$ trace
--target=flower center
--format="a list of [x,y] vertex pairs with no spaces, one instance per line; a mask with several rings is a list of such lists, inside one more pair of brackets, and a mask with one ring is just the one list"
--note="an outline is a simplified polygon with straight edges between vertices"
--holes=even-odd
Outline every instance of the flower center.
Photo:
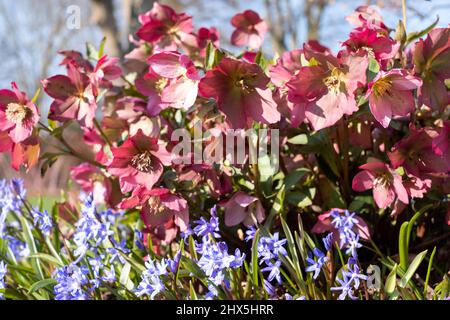
[[330,92],[331,91],[337,93],[341,92],[341,85],[343,84],[342,79],[342,72],[336,68],[333,68],[330,75],[323,80],[323,82]]
[[155,88],[159,95],[160,94],[161,94],[166,85],[168,81],[168,79],[166,78],[161,78],[157,80],[155,84]]
[[362,49],[366,51],[368,56],[368,57],[373,58],[375,58],[375,54],[373,48],[365,46],[363,46]]
[[152,164],[151,155],[149,151],[144,151],[143,153],[137,154],[131,159],[130,163],[132,167],[139,171],[144,172],[150,172],[152,168]]
[[373,183],[375,187],[376,186],[380,186],[387,187],[391,185],[392,181],[392,176],[387,173],[385,173],[376,177],[376,178]]
[[392,81],[387,78],[381,78],[375,82],[372,88],[373,91],[375,95],[379,97],[384,95],[386,94],[390,94],[390,93],[392,86]]
[[24,105],[16,103],[10,103],[7,105],[6,112],[5,111],[7,120],[16,124],[21,124],[26,118],[29,112],[29,108]]

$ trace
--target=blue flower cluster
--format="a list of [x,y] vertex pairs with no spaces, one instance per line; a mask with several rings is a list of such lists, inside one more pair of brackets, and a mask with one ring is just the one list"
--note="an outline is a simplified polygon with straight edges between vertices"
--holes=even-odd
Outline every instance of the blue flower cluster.
[[356,213],[351,213],[347,210],[345,210],[344,214],[339,213],[336,209],[331,212],[332,221],[332,225],[338,230],[340,239],[340,248],[346,248],[346,254],[349,255],[351,254],[357,260],[357,255],[356,250],[362,246],[359,242],[360,238],[358,234],[354,231],[357,226],[358,221],[355,217]]
[[9,257],[11,252],[13,256],[9,258],[19,261],[28,256],[30,252],[26,243],[18,239],[13,235],[15,231],[19,231],[21,227],[17,221],[7,221],[8,213],[13,212],[16,214],[21,214],[21,209],[23,205],[23,200],[26,195],[26,191],[24,188],[22,179],[14,179],[10,180],[0,179],[0,237],[6,239],[10,250],[8,254]]
[[338,298],[343,301],[347,296],[353,300],[359,299],[354,295],[355,290],[359,289],[361,279],[362,280],[367,280],[368,276],[361,274],[360,269],[355,258],[350,257],[347,264],[345,268],[342,272],[342,279],[338,278],[336,280],[339,284],[339,286],[329,288],[332,291],[341,291],[341,292]]
[[[0,261],[0,290],[5,289],[5,279],[7,271],[7,268],[6,264],[2,261]],[[0,292],[0,300],[3,299],[4,299],[4,294]]]
[[42,210],[42,212],[36,209],[32,209],[31,212],[33,219],[34,225],[38,227],[43,233],[43,234],[48,235],[51,230],[53,227],[53,221],[49,214],[47,210]]
[[343,277],[335,279],[339,285],[330,289],[333,291],[340,291],[339,299],[344,300],[347,296],[351,299],[357,299],[354,292],[359,289],[361,280],[367,280],[367,276],[362,274],[359,267],[358,262],[357,249],[363,246],[359,243],[360,237],[355,231],[359,221],[355,217],[357,213],[351,213],[346,209],[343,215],[336,210],[331,212],[332,222],[333,226],[338,230],[339,234],[340,242],[339,244],[341,248],[346,248],[345,252],[349,257],[347,265],[343,269],[341,273]]
[[6,227],[6,222],[7,216],[10,211],[15,212],[20,212],[22,205],[22,200],[25,196],[26,192],[23,186],[23,180],[19,179],[13,179],[10,181],[5,179],[1,179],[0,182],[0,237],[3,237]]
[[[118,261],[124,265],[125,261],[121,256],[119,250],[121,250],[125,253],[130,252],[124,241],[118,242],[112,236],[114,233],[111,227],[115,222],[119,214],[109,210],[98,212],[94,202],[92,194],[84,196],[81,212],[81,217],[75,224],[77,228],[73,238],[76,247],[74,253],[77,258],[72,264],[57,269],[53,276],[58,283],[54,288],[57,300],[72,300],[89,299],[91,293],[103,283],[116,281],[116,274],[113,262]],[[106,240],[110,240],[112,245],[100,251],[100,247]]]
[[[258,247],[258,256],[260,265],[264,265],[266,266],[260,270],[263,272],[269,272],[267,279],[270,283],[275,278],[280,285],[281,281],[281,263],[280,256],[286,256],[287,252],[284,246],[288,240],[284,239],[279,240],[279,233],[277,232],[272,235],[267,236],[263,236],[259,238]],[[253,231],[250,231],[250,236],[247,232],[247,238],[250,239],[252,238]]]
[[222,241],[216,241],[220,239],[219,228],[219,220],[217,216],[216,207],[213,207],[211,211],[211,217],[209,221],[203,218],[194,222],[195,226],[193,230],[194,234],[202,241],[196,242],[196,250],[199,255],[201,255],[197,262],[198,266],[205,272],[212,284],[208,287],[210,291],[205,298],[212,298],[218,295],[218,292],[215,287],[222,285],[229,289],[230,283],[227,277],[227,269],[232,268],[237,268],[241,267],[245,259],[245,254],[241,253],[239,249],[235,250],[234,255],[228,253],[228,247],[226,243]]
[[87,275],[89,271],[85,265],[80,267],[73,263],[69,265],[61,267],[56,269],[53,274],[53,277],[58,283],[54,286],[55,300],[85,300],[89,299],[88,293],[85,288],[89,281]]
[[81,211],[81,217],[76,224],[77,229],[73,239],[77,247],[73,253],[78,257],[77,262],[83,258],[88,251],[93,251],[105,241],[110,236],[115,233],[110,228],[112,223],[108,218],[110,214],[109,210],[100,214],[97,211],[92,194],[85,197]]
[[152,300],[158,294],[164,291],[165,287],[162,278],[168,274],[168,264],[165,259],[161,259],[161,261],[150,260],[145,263],[146,269],[141,275],[141,281],[135,291],[136,296],[140,297],[144,295],[149,296]]

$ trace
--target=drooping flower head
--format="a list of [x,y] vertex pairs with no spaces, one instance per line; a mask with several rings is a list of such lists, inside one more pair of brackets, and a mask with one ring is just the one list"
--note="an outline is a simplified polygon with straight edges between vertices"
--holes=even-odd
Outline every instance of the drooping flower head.
[[20,91],[15,83],[11,83],[13,91],[5,89],[0,90],[0,132],[7,132],[9,136],[14,143],[19,143],[25,140],[31,136],[34,127],[39,120],[39,114],[36,106],[33,102],[29,101],[25,93]]
[[379,208],[386,208],[392,204],[396,197],[405,204],[409,203],[407,192],[402,182],[402,177],[394,170],[384,163],[377,160],[373,160],[359,167],[359,168],[363,170],[356,174],[353,179],[352,186],[353,190],[361,192],[369,189],[373,189],[373,195],[375,202]]
[[381,71],[368,86],[368,90],[366,96],[369,100],[369,105],[371,112],[375,118],[383,127],[387,128],[392,118],[396,116],[405,116],[415,111],[415,103],[413,94],[413,90],[419,88],[422,82],[419,78],[408,74],[406,70],[398,69],[392,69],[387,72]]
[[169,220],[173,219],[175,224],[179,227],[182,232],[186,231],[189,223],[189,211],[186,200],[181,197],[171,193],[168,189],[162,188],[157,188],[149,190],[144,187],[137,187],[130,198],[125,199],[120,205],[121,208],[125,209],[141,207],[141,216],[147,228],[156,227],[166,224]]
[[440,132],[430,127],[418,128],[410,124],[409,132],[408,135],[395,144],[392,149],[388,154],[390,160],[395,169],[402,166],[410,173],[418,177],[423,177],[424,174],[429,173],[446,173],[450,171],[450,160],[446,153],[439,151],[445,150],[445,146],[450,143],[448,139],[442,145],[441,149],[433,148],[433,142],[440,138]]
[[423,104],[434,110],[442,110],[450,103],[450,99],[445,82],[446,79],[450,78],[450,28],[434,28],[427,36],[425,40],[421,39],[415,44],[413,55],[414,69],[417,74],[422,78],[423,84],[418,90],[419,105]]
[[184,42],[191,42],[195,41],[195,37],[191,34],[193,30],[192,17],[184,13],[177,14],[171,7],[154,2],[152,10],[140,15],[139,20],[142,26],[138,30],[136,34],[139,38],[150,43],[160,50],[176,50],[178,45],[183,45]]
[[244,225],[249,226],[260,223],[264,220],[265,216],[264,210],[261,203],[258,198],[249,195],[243,192],[239,191],[232,196],[226,203],[222,204],[225,209],[225,225],[229,226],[233,226],[238,224],[242,222]]
[[233,33],[231,37],[231,44],[238,46],[244,46],[246,45],[252,49],[259,49],[262,45],[264,36],[267,32],[268,28],[267,24],[263,21],[257,13],[251,10],[247,10],[243,12],[236,14],[231,20],[231,24],[236,28]]
[[130,137],[120,146],[112,149],[113,159],[108,167],[108,171],[119,178],[122,192],[129,192],[135,187],[139,185],[145,186],[147,189],[151,190],[153,186],[159,179],[162,174],[164,165],[171,165],[172,156],[162,145],[158,144],[158,140],[144,135],[141,129],[136,134]]
[[200,82],[199,89],[200,95],[207,98],[214,98],[216,101],[220,110],[225,114],[226,119],[233,128],[245,128],[251,124],[253,120],[262,123],[269,124],[278,122],[281,119],[276,104],[273,99],[271,90],[267,86],[269,79],[258,65],[226,57],[225,56],[217,66],[207,72],[205,76]]

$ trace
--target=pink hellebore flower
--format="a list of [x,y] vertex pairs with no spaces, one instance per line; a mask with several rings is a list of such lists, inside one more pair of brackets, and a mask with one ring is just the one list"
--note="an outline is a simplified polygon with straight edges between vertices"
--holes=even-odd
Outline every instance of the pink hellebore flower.
[[413,55],[413,59],[415,71],[423,80],[423,86],[418,90],[419,105],[423,104],[434,110],[438,110],[443,111],[446,106],[450,104],[450,96],[446,87],[445,80],[450,78],[450,28],[434,28],[427,36],[426,40],[420,39],[415,45]]
[[387,65],[387,61],[392,58],[397,54],[400,44],[398,43],[387,35],[381,34],[378,30],[365,27],[360,27],[351,31],[349,39],[343,43],[348,49],[354,52],[361,50],[365,51],[368,56],[373,58],[377,61],[384,67]]
[[119,64],[119,58],[109,58],[105,55],[99,59],[97,63],[91,76],[92,82],[95,88],[101,86],[99,87],[111,88],[111,81],[118,79],[122,75],[122,71],[118,64]]
[[182,55],[176,52],[172,52],[163,52],[152,55],[148,60],[150,67],[155,73],[161,77],[168,79],[167,84],[161,91],[161,102],[164,106],[187,110],[194,104],[197,97],[200,76],[194,64],[186,55]]
[[409,203],[407,191],[402,182],[402,178],[395,170],[391,169],[388,165],[377,160],[375,160],[358,167],[363,170],[356,174],[352,182],[352,186],[353,190],[360,192],[370,189],[372,189],[375,202],[379,208],[385,209],[393,203],[396,197],[402,202],[406,204]]
[[[333,226],[332,222],[333,218],[331,216],[331,212],[336,211],[340,213],[338,214],[344,215],[345,211],[344,209],[334,208],[324,213],[319,215],[316,223],[311,230],[314,234],[315,233],[319,234],[327,232],[333,232],[333,241],[339,241],[340,237],[339,236],[339,231]],[[355,223],[354,230],[362,239],[369,240],[370,236],[369,228],[366,222],[359,216],[355,216],[355,219],[359,222]]]
[[415,103],[413,94],[413,90],[419,88],[423,82],[419,78],[408,74],[405,70],[399,69],[392,69],[387,72],[381,71],[368,86],[368,90],[366,96],[369,100],[369,105],[371,112],[375,118],[384,128],[388,127],[393,116],[405,116],[415,111]]
[[197,40],[196,44],[197,46],[200,50],[200,55],[201,57],[205,57],[206,53],[206,49],[209,42],[210,42],[217,48],[218,48],[220,43],[219,40],[219,34],[218,30],[214,27],[208,28],[202,27],[198,29],[197,36]]
[[171,193],[168,189],[162,188],[158,188],[149,190],[141,186],[134,190],[131,197],[123,200],[119,206],[120,208],[125,209],[135,208],[141,205],[141,216],[147,228],[160,226],[163,225],[172,219],[182,232],[187,230],[189,221],[189,209],[186,200],[178,196]]
[[152,10],[151,10],[139,16],[139,21],[142,25],[135,34],[140,38],[156,46],[160,50],[176,50],[177,44],[183,44],[183,42],[191,42],[194,37],[191,33],[193,30],[192,17],[184,13],[178,14],[169,6],[159,4],[158,2],[154,2]]
[[200,82],[199,87],[199,91],[201,96],[215,99],[219,108],[225,115],[227,120],[232,128],[244,128],[251,125],[253,120],[266,124],[277,123],[280,119],[280,114],[277,109],[277,106],[272,96],[272,91],[267,86],[269,79],[258,65],[253,63],[249,63],[226,57],[214,68],[208,71],[205,76]]
[[232,33],[231,40],[231,44],[238,46],[243,46],[248,45],[252,49],[259,49],[262,45],[264,36],[267,32],[268,28],[267,24],[263,21],[257,13],[251,10],[247,10],[237,14],[231,19],[231,24],[237,29]]
[[286,84],[288,88],[288,100],[298,105],[297,116],[305,118],[310,122],[314,130],[319,130],[333,125],[345,115],[349,115],[358,110],[355,98],[354,91],[360,86],[366,84],[366,71],[368,64],[368,60],[363,53],[359,53],[355,54],[351,53],[341,52],[339,57],[335,57],[327,52],[322,52],[314,51],[306,47],[304,49],[305,57],[309,62],[309,66],[302,67],[292,79]]
[[353,13],[346,17],[346,20],[350,23],[358,27],[367,25],[368,24],[375,25],[379,25],[383,29],[387,29],[382,20],[381,16],[375,8],[371,6],[367,6],[363,5],[356,8]]
[[70,172],[72,179],[79,184],[84,192],[93,193],[95,203],[106,203],[112,207],[115,207],[120,201],[121,194],[117,180],[113,181],[105,177],[101,170],[99,168],[88,163],[83,163],[77,166],[71,167]]
[[163,166],[167,166],[171,164],[172,156],[163,146],[158,144],[158,140],[144,135],[141,129],[136,134],[130,137],[120,146],[112,149],[113,158],[108,167],[108,171],[113,175],[119,177],[120,185],[122,192],[128,192],[133,190],[136,186],[141,185],[149,189],[158,181],[163,172]]
[[72,63],[67,66],[68,75],[59,75],[53,76],[42,81],[45,92],[51,97],[55,99],[50,107],[49,119],[60,121],[65,121],[75,119],[79,121],[82,126],[92,128],[95,115],[95,111],[97,106],[96,101],[96,90],[90,82],[90,78],[79,69]]
[[28,100],[26,94],[20,91],[14,81],[12,84],[12,91],[7,89],[0,90],[0,132],[2,131],[7,132],[9,136],[14,143],[18,143],[23,141],[30,137],[32,134],[34,126],[39,120],[39,114],[35,104]]
[[261,203],[257,197],[250,196],[243,192],[239,191],[232,196],[226,203],[222,204],[225,210],[225,224],[228,226],[234,226],[243,223],[247,226],[250,226],[263,221],[265,217],[264,209]]
[[448,152],[440,152],[442,150],[448,149],[449,142],[448,135],[438,150],[432,142],[441,141],[441,136],[437,130],[428,127],[416,129],[414,126],[410,125],[409,131],[408,135],[394,145],[392,149],[388,154],[390,160],[394,168],[397,168],[403,166],[407,172],[422,178],[424,173],[448,173],[450,170],[450,157],[448,156]]

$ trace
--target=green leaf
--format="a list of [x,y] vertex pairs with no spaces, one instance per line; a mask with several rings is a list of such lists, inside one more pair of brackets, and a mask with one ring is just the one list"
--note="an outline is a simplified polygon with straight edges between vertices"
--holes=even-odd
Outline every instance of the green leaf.
[[305,175],[311,171],[307,168],[298,168],[292,172],[291,171],[285,179],[285,186],[286,190],[288,190],[292,187],[296,185],[303,177]]
[[122,269],[121,272],[119,280],[119,284],[120,283],[125,286],[128,290],[132,290],[134,286],[132,281],[131,281],[129,277],[131,269],[131,265],[130,263],[126,263]]
[[287,140],[288,143],[299,145],[306,145],[308,142],[308,138],[307,134],[300,134],[298,135],[293,137]]
[[402,278],[400,282],[400,287],[405,288],[409,281],[412,277],[421,263],[427,253],[428,250],[425,250],[417,255],[411,263],[407,270],[405,274]]
[[189,281],[189,287],[190,297],[188,297],[192,300],[198,300],[198,298],[195,290],[193,286],[192,281]]
[[406,44],[408,44],[418,39],[427,34],[438,24],[439,20],[439,16],[436,16],[436,20],[430,25],[426,28],[421,31],[417,32],[413,32],[409,33],[407,37]]
[[424,286],[424,290],[423,295],[426,300],[427,294],[429,279],[431,272],[432,267],[434,258],[436,252],[436,248],[435,246],[431,254],[428,265],[426,277]]
[[33,254],[27,257],[27,258],[32,259],[38,259],[46,261],[50,263],[54,266],[56,266],[60,267],[64,265],[59,259],[51,255],[44,253],[36,253],[38,254]]
[[288,203],[293,205],[299,208],[304,208],[309,206],[312,205],[312,201],[314,197],[316,192],[316,188],[305,188],[304,191],[306,192],[296,191],[288,192],[286,195],[286,200]]
[[252,252],[251,260],[252,274],[252,278],[253,284],[255,289],[258,288],[258,277],[259,273],[258,256],[258,246],[260,234],[260,229],[258,229],[255,234],[254,239],[253,237]]
[[103,38],[100,44],[97,57],[98,59],[102,58],[103,54],[104,54],[104,50],[107,39],[108,38],[104,37]]
[[294,241],[294,239],[290,230],[283,218],[281,218],[281,222],[283,230],[287,239],[288,249],[292,258],[292,263],[294,267],[298,280],[303,280],[303,277],[301,269],[297,251],[297,247]]
[[395,264],[393,268],[389,274],[386,280],[385,285],[385,291],[388,295],[392,295],[394,293],[396,286],[397,267],[397,264]]
[[375,74],[377,74],[380,70],[380,66],[378,62],[373,58],[369,58],[369,65],[368,67],[369,71]]
[[407,270],[408,264],[408,253],[407,238],[407,234],[408,222],[404,222],[401,226],[399,234],[399,248],[400,266],[403,271]]
[[36,282],[30,287],[28,292],[31,293],[32,293],[40,289],[45,288],[49,286],[53,286],[52,287],[58,282],[54,279],[52,278],[48,278]]
[[[27,220],[23,217],[20,217],[20,221],[22,226],[23,232],[24,237],[30,251],[30,256],[32,256],[38,254],[35,241]],[[43,276],[42,268],[40,263],[39,258],[32,258],[32,259],[31,263],[37,275],[41,280],[45,279],[44,274]]]

